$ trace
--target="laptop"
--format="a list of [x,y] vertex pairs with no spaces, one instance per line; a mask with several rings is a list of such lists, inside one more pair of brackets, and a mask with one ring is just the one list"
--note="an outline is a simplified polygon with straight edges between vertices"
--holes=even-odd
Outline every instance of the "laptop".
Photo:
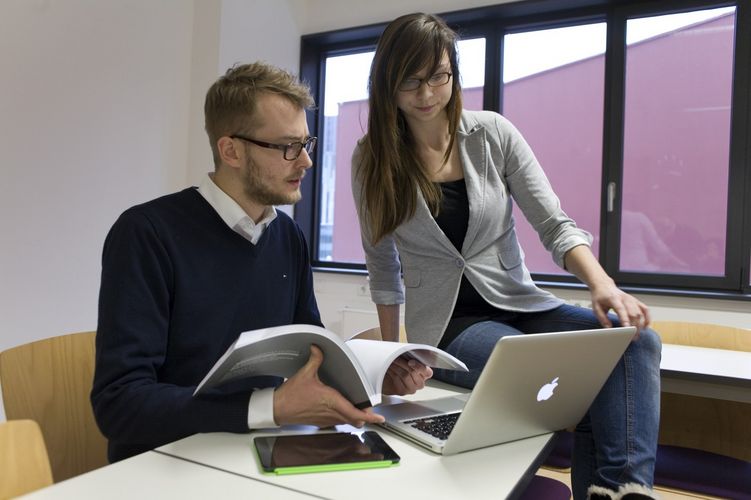
[[471,393],[423,401],[409,401],[375,406],[374,411],[387,419],[381,426],[437,453],[448,455],[508,442],[573,427],[581,420],[636,333],[635,326],[587,330],[507,336],[499,340]]

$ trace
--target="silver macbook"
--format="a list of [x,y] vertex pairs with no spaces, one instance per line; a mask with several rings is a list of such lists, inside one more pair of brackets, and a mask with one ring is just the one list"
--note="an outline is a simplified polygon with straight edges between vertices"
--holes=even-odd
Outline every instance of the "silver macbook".
[[573,427],[581,420],[635,334],[635,326],[603,329],[520,335],[503,337],[496,345],[472,392],[460,395],[424,401],[402,402],[377,406],[374,410],[385,417],[384,427],[438,453],[449,455]]

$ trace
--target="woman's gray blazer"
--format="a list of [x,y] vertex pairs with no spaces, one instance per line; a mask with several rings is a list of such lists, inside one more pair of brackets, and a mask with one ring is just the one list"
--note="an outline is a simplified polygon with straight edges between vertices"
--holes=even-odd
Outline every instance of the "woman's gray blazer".
[[[524,255],[517,240],[512,213],[512,197],[539,235],[542,242],[561,268],[565,253],[576,246],[591,243],[591,235],[580,229],[562,210],[558,199],[530,148],[516,128],[499,114],[485,111],[463,111],[458,131],[457,141],[467,189],[470,212],[467,231],[460,254],[436,224],[420,192],[415,215],[373,246],[369,229],[365,224],[360,204],[361,190],[358,175],[361,151],[359,144],[353,155],[352,185],[355,202],[359,214],[372,300],[377,304],[399,304],[406,301],[405,320],[409,341],[438,345],[453,311],[463,273],[487,303],[501,309],[516,311],[539,311],[551,309],[561,304],[562,300],[534,285],[524,261]],[[401,281],[400,270],[403,274],[404,288]]]

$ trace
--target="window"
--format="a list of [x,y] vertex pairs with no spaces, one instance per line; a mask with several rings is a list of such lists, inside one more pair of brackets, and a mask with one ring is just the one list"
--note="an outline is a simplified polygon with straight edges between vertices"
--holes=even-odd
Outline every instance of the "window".
[[[574,0],[549,0],[538,2],[516,2],[441,15],[460,33],[459,55],[465,108],[499,110],[519,128],[540,161],[566,212],[594,236],[593,250],[606,270],[620,285],[646,291],[748,297],[751,292],[749,268],[751,256],[751,121],[749,82],[751,51],[751,4],[723,1],[638,1],[592,0],[586,8]],[[359,229],[350,191],[350,157],[357,140],[367,131],[367,75],[381,25],[306,36],[302,40],[301,75],[310,83],[321,107],[309,125],[322,140],[313,174],[307,178],[303,200],[296,208],[295,217],[309,238],[314,266],[335,269],[364,269]],[[517,229],[530,271],[538,282],[566,285],[577,281],[554,264],[533,230],[515,206]]]
[[359,236],[359,227],[351,194],[349,165],[351,155],[359,138],[363,136],[367,128],[367,83],[370,66],[374,54],[373,50],[365,52],[327,57],[325,61],[325,84],[323,114],[324,118],[323,129],[324,149],[322,155],[320,186],[321,202],[319,218],[320,224],[318,247],[318,259],[327,262],[360,263],[365,262]]
[[725,271],[730,138],[735,11],[733,7],[676,14],[629,19],[626,24],[627,46],[626,50],[623,179],[619,270],[625,271],[723,276]]
[[[578,225],[593,234],[595,242],[599,241],[603,119],[604,87],[604,56],[606,45],[606,23],[594,23],[551,29],[537,30],[505,35],[504,40],[503,71],[503,113],[522,133],[543,167],[566,213],[574,219]],[[537,234],[515,204],[514,208],[519,240],[525,252],[525,261],[531,272],[547,274],[564,274],[563,270],[556,265],[541,243]],[[598,249],[595,243],[592,250],[597,255]]]

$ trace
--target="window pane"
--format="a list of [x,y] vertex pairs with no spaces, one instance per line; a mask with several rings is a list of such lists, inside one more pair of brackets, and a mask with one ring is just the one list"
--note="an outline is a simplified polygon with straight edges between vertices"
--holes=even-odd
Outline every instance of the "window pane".
[[[606,23],[598,23],[506,35],[504,41],[503,72],[504,76],[503,99],[503,113],[522,133],[537,157],[561,202],[564,211],[595,237],[593,251],[597,256],[599,235],[602,156],[604,81],[604,55],[606,43]],[[515,204],[515,218],[518,235],[526,256],[526,264],[532,273],[564,274],[541,244],[538,236]]]
[[[351,192],[351,179],[350,164],[351,156],[357,142],[366,132],[368,115],[367,102],[367,81],[374,51],[363,53],[328,57],[325,62],[324,121],[321,142],[323,147],[321,173],[318,252],[317,260],[350,263],[364,263],[364,256],[360,240],[359,226]],[[468,109],[482,109],[485,55],[485,38],[461,40],[457,46],[462,79],[464,106]]]
[[323,133],[323,164],[321,170],[318,261],[365,262],[359,235],[359,227],[351,193],[350,180],[350,160],[358,139],[365,134],[367,127],[367,82],[374,51],[327,58],[325,64],[324,114]]
[[485,72],[485,38],[476,38],[478,39],[461,40],[458,44],[458,55],[461,77],[463,108],[473,110],[483,110],[483,96]]
[[621,239],[620,248],[620,270],[626,271],[724,276],[728,190],[731,92],[735,17],[735,8],[723,8],[686,13],[628,20],[627,37],[625,96],[624,165]]

